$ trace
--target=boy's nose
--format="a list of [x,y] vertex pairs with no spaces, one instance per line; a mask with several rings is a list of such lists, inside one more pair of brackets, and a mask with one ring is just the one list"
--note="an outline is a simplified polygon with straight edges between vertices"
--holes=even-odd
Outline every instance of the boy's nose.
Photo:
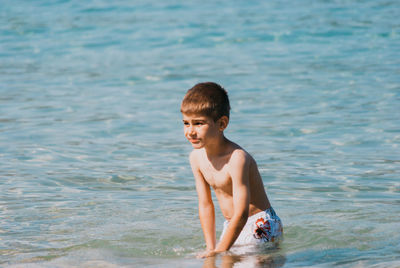
[[188,134],[190,135],[194,135],[195,134],[195,130],[193,126],[190,126],[188,130]]

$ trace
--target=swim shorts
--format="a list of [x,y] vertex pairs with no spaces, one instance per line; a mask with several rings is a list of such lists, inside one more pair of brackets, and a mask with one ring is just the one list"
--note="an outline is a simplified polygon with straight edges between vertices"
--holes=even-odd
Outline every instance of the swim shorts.
[[[271,206],[270,208],[266,210],[253,215],[249,217],[246,223],[237,239],[232,247],[239,246],[251,245],[260,246],[264,246],[268,248],[276,246],[280,239],[282,238],[283,230],[282,222]],[[220,238],[222,238],[229,224],[229,221],[225,221],[223,231]]]

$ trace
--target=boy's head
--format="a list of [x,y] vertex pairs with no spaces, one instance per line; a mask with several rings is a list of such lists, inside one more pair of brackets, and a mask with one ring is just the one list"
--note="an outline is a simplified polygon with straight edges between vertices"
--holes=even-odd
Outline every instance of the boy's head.
[[198,114],[206,116],[212,118],[215,122],[223,116],[227,116],[229,119],[230,109],[230,105],[228,96],[226,90],[218,84],[211,82],[205,82],[194,85],[195,86],[188,90],[182,102],[181,107],[181,113],[186,114]]

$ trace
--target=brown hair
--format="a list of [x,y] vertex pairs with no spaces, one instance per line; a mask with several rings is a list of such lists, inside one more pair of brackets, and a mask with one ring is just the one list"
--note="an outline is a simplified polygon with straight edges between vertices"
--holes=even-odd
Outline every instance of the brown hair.
[[194,85],[195,86],[188,90],[182,102],[181,107],[181,113],[188,114],[200,114],[211,117],[215,121],[216,121],[223,116],[227,116],[229,118],[230,109],[230,105],[228,96],[227,92],[224,88],[217,84],[212,82],[205,82]]

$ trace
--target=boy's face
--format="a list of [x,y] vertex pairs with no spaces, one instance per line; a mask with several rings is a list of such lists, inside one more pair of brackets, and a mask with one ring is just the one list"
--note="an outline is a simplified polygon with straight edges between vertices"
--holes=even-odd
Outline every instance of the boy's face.
[[189,114],[182,114],[183,116],[184,132],[185,136],[192,145],[194,149],[199,149],[213,144],[221,137],[223,128],[222,129],[219,120],[216,122],[211,118],[206,116],[193,114],[187,115]]

